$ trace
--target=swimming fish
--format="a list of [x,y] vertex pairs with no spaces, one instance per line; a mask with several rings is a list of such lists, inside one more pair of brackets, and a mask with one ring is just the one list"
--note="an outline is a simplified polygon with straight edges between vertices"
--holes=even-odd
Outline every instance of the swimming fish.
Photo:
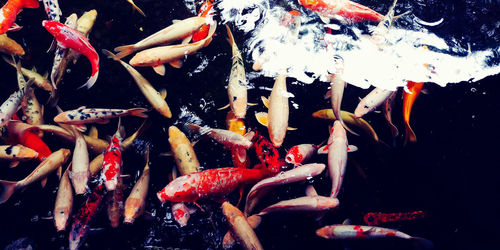
[[376,45],[379,50],[383,49],[382,48],[387,42],[386,34],[389,32],[389,28],[391,27],[393,19],[394,19],[394,9],[396,5],[397,1],[398,0],[394,0],[393,5],[389,8],[388,12],[373,31],[371,35],[370,40]]
[[[27,69],[21,67],[21,71],[23,75],[29,79],[33,79],[36,86],[47,91],[52,91],[52,87],[51,83],[47,80],[47,75],[43,76],[37,73],[34,69],[32,70]],[[8,62],[7,63],[15,68],[17,68],[17,67],[16,63],[12,60],[4,56],[3,57],[4,61]]]
[[407,85],[408,89],[411,93],[407,93],[406,91],[403,91],[403,114],[405,125],[406,130],[405,135],[404,145],[406,145],[408,141],[412,142],[416,142],[416,136],[409,123],[410,119],[411,110],[413,105],[419,94],[420,93],[423,86],[423,82],[416,82],[408,81]]
[[23,56],[25,53],[23,47],[14,40],[10,38],[5,34],[1,34],[0,37],[0,51],[1,53],[5,53],[11,55]]
[[143,114],[148,110],[144,108],[134,108],[126,110],[120,109],[109,109],[87,108],[83,106],[75,110],[66,111],[57,115],[54,119],[54,122],[73,125],[77,124],[92,123],[105,123],[109,122],[109,119],[128,115],[140,117],[147,118],[147,114]]
[[382,20],[384,16],[373,10],[367,7],[355,2],[347,0],[299,0],[300,3],[306,8],[318,13],[318,14],[322,20],[327,23],[329,20],[327,19],[340,19],[338,18],[346,19],[350,22],[370,21],[374,21],[378,22]]
[[378,225],[392,222],[401,221],[406,221],[410,220],[421,219],[425,217],[426,213],[423,211],[415,211],[413,212],[406,212],[390,213],[372,212],[365,214],[363,218],[364,222],[368,225]]
[[197,158],[191,143],[184,133],[174,126],[170,126],[168,130],[169,137],[168,141],[169,141],[177,167],[181,175],[185,175],[193,173],[200,171],[200,164]]
[[6,140],[12,143],[19,144],[32,149],[38,153],[38,160],[42,161],[50,155],[52,154],[51,150],[39,136],[38,134],[33,132],[29,129],[32,125],[21,122],[17,115],[14,115],[11,121],[6,125],[8,135],[4,136]]
[[[186,44],[163,46],[147,49],[140,52],[135,55],[129,62],[130,65],[142,67],[143,66],[152,66],[156,73],[164,76],[165,70],[164,63],[169,63],[180,59],[188,55],[194,54],[199,50],[209,45],[212,40],[212,36],[216,29],[216,22],[212,25],[210,25],[210,29],[209,34],[206,38],[194,43]],[[114,50],[117,51],[118,48]],[[121,56],[118,54],[119,58]]]
[[262,169],[230,168],[219,168],[217,169],[211,169],[190,174],[181,176],[170,182],[167,186],[157,193],[158,199],[162,202],[170,201],[175,202],[195,202],[199,199],[206,198],[214,198],[221,197],[230,193],[239,186],[246,184],[252,184],[267,176],[269,171]]
[[[182,39],[190,35],[199,29],[203,25],[206,23],[206,19],[201,17],[192,17],[176,22],[171,25],[157,32],[134,44],[120,46],[115,48],[114,51],[118,52],[116,56],[121,59],[122,58],[133,53],[133,52],[143,50],[152,47],[156,45],[162,45],[169,44],[177,40]],[[136,66],[131,61],[130,65]]]
[[[287,129],[294,130],[288,127],[289,111],[289,107],[288,98],[289,94],[286,87],[286,76],[283,74],[279,74],[277,76],[270,96],[268,102],[268,113],[263,112],[257,113],[255,115],[259,123],[263,125],[268,127],[269,135],[270,139],[275,147],[280,147],[284,140],[286,133]],[[268,101],[263,101],[265,103]]]
[[275,174],[280,171],[282,166],[286,166],[286,162],[282,159],[281,159],[278,151],[270,141],[266,138],[255,131],[251,131],[250,133],[254,134],[251,140],[253,144],[257,157],[262,165],[271,173]]
[[[236,242],[236,241],[231,230],[229,230],[226,234],[223,239],[222,245],[224,249],[228,249],[232,247]],[[251,228],[256,229],[260,224],[262,220],[263,219],[259,216],[257,215],[253,215],[251,216],[246,218],[247,221]]]
[[50,20],[54,20],[59,22],[62,15],[62,12],[60,8],[59,7],[58,0],[43,0],[44,8],[46,12],[49,19]]
[[141,176],[136,183],[132,189],[130,194],[126,200],[125,204],[124,219],[124,223],[133,223],[135,219],[139,217],[144,212],[144,208],[146,203],[146,198],[148,191],[150,177],[149,162],[149,147],[146,148],[145,157],[146,164]]
[[[29,124],[36,125],[40,125],[44,123],[43,116],[44,111],[43,110],[43,106],[41,106],[38,100],[35,95],[33,88],[29,87],[26,91],[24,98],[25,99],[21,102],[21,106],[24,114],[23,119]],[[17,75],[18,85],[21,90],[27,84],[21,71],[21,66],[19,61],[17,64]],[[44,133],[39,133],[40,137],[42,137]]]
[[[210,16],[214,14],[213,6],[214,4],[214,0],[206,0],[201,6],[200,8],[197,16],[201,17],[205,17]],[[193,42],[197,42],[207,37],[207,36],[209,32],[210,25],[208,24],[204,24],[204,25],[200,27],[197,31],[192,34],[192,40]]]
[[0,129],[1,129],[10,121],[13,116],[17,111],[19,106],[24,98],[25,94],[30,87],[34,80],[30,80],[25,86],[12,94],[9,97],[0,107]]
[[202,135],[206,135],[220,143],[225,146],[233,148],[236,147],[248,149],[252,146],[252,142],[242,135],[238,133],[228,130],[204,127],[194,124],[187,124],[187,127],[201,134]]
[[375,88],[366,96],[362,99],[361,100],[357,106],[354,112],[355,117],[359,118],[372,111],[378,107],[380,105],[388,98],[389,98],[394,91],[382,89],[380,88]]
[[39,4],[37,0],[8,0],[5,4],[0,10],[0,34],[3,34],[10,29],[14,22],[18,13],[24,8],[38,8]]
[[80,32],[56,21],[51,21],[43,20],[42,25],[46,28],[49,33],[54,36],[58,43],[59,47],[72,49],[86,56],[90,62],[92,66],[92,72],[91,76],[87,82],[78,88],[86,87],[88,89],[92,87],[96,81],[99,73],[99,57],[97,53],[85,36],[83,36]]
[[71,184],[69,177],[70,167],[71,169],[71,162],[65,171],[61,178],[57,192],[56,199],[54,207],[54,223],[56,227],[57,231],[64,231],[68,223],[69,216],[71,215],[73,204],[73,192]]
[[353,134],[358,135],[358,134],[351,130],[344,122],[341,115],[340,114],[341,110],[340,109],[343,96],[344,88],[345,88],[347,84],[342,78],[341,73],[343,69],[341,71],[335,74],[330,75],[330,84],[331,88],[330,90],[331,100],[331,104],[334,115],[336,116],[341,123],[344,128],[348,131]]
[[72,166],[69,176],[71,180],[76,194],[84,194],[88,188],[87,184],[90,176],[89,167],[89,156],[88,152],[87,145],[83,136],[76,128],[72,127],[72,132],[75,137],[75,146],[73,151]]
[[[107,212],[108,218],[110,222],[111,227],[116,228],[119,226],[120,219],[123,213],[124,209],[123,204],[124,190],[126,187],[123,183],[123,177],[119,176],[117,178],[117,183],[114,190],[113,191],[108,193],[108,201]],[[119,171],[119,175],[122,173],[120,172]]]
[[333,209],[339,206],[339,199],[335,198],[320,196],[306,196],[282,201],[267,207],[257,214],[260,216],[275,212],[303,212],[307,213],[316,212],[320,212]]
[[[65,69],[65,64],[62,68],[61,66],[63,59],[67,56],[68,52],[70,49],[69,48],[57,46],[54,56],[53,65],[52,67],[50,76],[52,85],[54,89],[57,89],[57,85],[56,78],[58,78],[59,74],[63,73]],[[77,25],[77,15],[74,13],[67,17],[67,18],[64,24],[65,25],[70,28],[75,29]]]
[[318,145],[310,144],[301,144],[294,146],[288,150],[285,157],[285,161],[290,164],[299,165],[308,160],[316,153],[319,147]]
[[116,131],[104,153],[103,165],[101,174],[101,178],[104,182],[107,190],[110,191],[116,190],[115,189],[118,184],[119,175],[121,174],[122,158],[122,147],[121,145],[125,135],[124,127],[121,124],[121,118],[119,118],[117,131]]
[[166,90],[162,90],[161,92],[156,91],[146,78],[145,78],[134,68],[120,59],[109,51],[103,49],[103,53],[107,55],[111,58],[120,63],[129,73],[134,79],[134,80],[141,91],[146,98],[154,109],[156,110],[162,115],[167,118],[171,118],[172,116],[171,110],[165,100],[166,94]]
[[[379,141],[378,135],[377,134],[371,125],[362,118],[358,118],[353,114],[349,112],[341,110],[340,112],[340,116],[341,116],[344,122],[353,126],[357,127],[361,129],[366,133],[370,135],[371,138],[377,142]],[[315,118],[317,118],[329,120],[337,120],[336,116],[334,114],[332,109],[323,109],[315,112],[311,115]]]
[[28,176],[23,179],[19,181],[10,181],[0,180],[0,185],[4,188],[0,196],[0,204],[4,203],[9,199],[16,190],[22,189],[37,181],[44,179],[46,176],[58,168],[67,161],[71,152],[69,149],[61,149],[53,153],[37,166],[37,168],[31,172]]
[[222,211],[228,222],[231,230],[234,237],[242,247],[243,249],[252,250],[258,250],[263,248],[254,231],[247,221],[247,219],[243,213],[236,207],[232,205],[227,201],[222,204]]
[[10,167],[14,167],[18,165],[19,161],[26,161],[31,160],[37,158],[39,154],[34,150],[30,148],[20,145],[0,145],[0,159],[4,160],[8,160],[11,161]]
[[332,185],[330,197],[336,198],[340,190],[342,184],[346,166],[347,160],[347,152],[348,144],[347,142],[346,131],[338,120],[334,122],[334,124],[330,136],[328,140],[328,170]]

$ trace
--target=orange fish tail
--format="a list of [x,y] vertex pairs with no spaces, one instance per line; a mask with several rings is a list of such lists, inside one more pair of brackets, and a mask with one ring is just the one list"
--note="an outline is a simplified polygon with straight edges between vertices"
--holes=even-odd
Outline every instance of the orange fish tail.
[[39,2],[36,0],[22,0],[21,2],[21,6],[24,8],[38,8],[39,6]]
[[132,108],[134,109],[129,109],[128,112],[129,115],[134,116],[145,118],[149,117],[147,116],[149,115],[143,113],[148,111],[148,109],[142,108]]
[[409,123],[405,123],[406,129],[404,144],[405,146],[408,142],[408,141],[412,142],[416,142],[417,139],[415,134],[411,127],[410,127]]
[[[120,46],[115,48],[114,51],[119,53],[116,54],[116,56],[119,60],[120,59],[129,55],[133,53],[134,51],[134,45],[123,45],[125,46]],[[113,58],[113,59],[117,60],[114,58]]]
[[15,191],[16,186],[17,182],[13,182],[9,181],[0,180],[0,185],[2,186],[3,190],[1,194],[0,195],[0,204],[1,204],[7,201],[12,195]]

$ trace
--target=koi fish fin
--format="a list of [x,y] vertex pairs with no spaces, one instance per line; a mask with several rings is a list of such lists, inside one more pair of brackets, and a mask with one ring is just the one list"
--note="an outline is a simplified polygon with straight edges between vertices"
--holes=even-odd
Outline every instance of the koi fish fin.
[[247,103],[247,106],[255,106],[259,104],[256,103]]
[[11,163],[10,161],[9,167],[12,168],[13,168],[18,166],[20,162],[18,161],[12,161]]
[[230,107],[230,104],[228,104],[222,107],[217,109],[218,110],[222,110]]
[[160,153],[159,156],[168,157],[173,156],[173,152],[169,151],[170,152]]
[[434,248],[434,244],[431,241],[424,238],[418,237],[411,237],[410,240],[411,240],[413,245],[414,245],[414,249],[430,249]]
[[60,166],[57,171],[57,175],[59,180],[61,179],[62,175],[62,166]]
[[236,206],[237,207],[239,207],[239,205],[243,197],[244,191],[244,187],[242,184],[239,189],[239,196],[240,194],[238,202]]
[[149,115],[143,113],[148,111],[148,109],[144,108],[131,108],[133,109],[129,109],[127,112],[129,115],[134,116],[145,118],[149,117],[147,116]]
[[[184,62],[180,59],[178,60],[170,61],[169,64],[173,67],[178,69],[182,67],[183,63]],[[164,71],[163,74],[159,73],[160,75],[164,75]]]
[[47,182],[47,178],[43,178],[45,179],[42,179],[40,183],[41,183],[42,188],[44,188],[45,187]]
[[0,204],[1,204],[7,201],[12,195],[15,192],[16,188],[17,182],[13,182],[9,181],[0,180],[0,185],[1,185],[3,189],[1,194],[0,195]]
[[306,188],[305,192],[307,196],[312,196],[310,197],[318,196],[318,194],[313,185],[311,184],[312,185],[308,185]]
[[166,89],[161,89],[160,91],[160,95],[162,99],[165,99],[167,95],[167,93]]
[[342,223],[342,225],[352,225],[352,223],[350,219],[349,218],[345,219]]
[[134,51],[134,46],[132,43],[131,45],[127,45],[121,46],[114,48],[114,51],[119,53],[116,54],[116,58],[120,59],[129,55],[133,53]]
[[191,123],[185,125],[189,128],[189,129],[194,131],[196,132],[200,132],[202,129],[202,127],[198,125]]
[[287,127],[287,130],[293,131],[298,129],[299,128]]
[[56,39],[53,39],[50,46],[46,52],[47,53],[48,53],[55,50],[56,46],[57,48],[57,43]]
[[261,96],[261,101],[262,101],[264,106],[267,108],[269,108],[269,99],[263,96]]
[[346,130],[352,134],[358,136],[359,136],[359,134],[350,129],[345,123],[342,118],[340,114],[340,119],[338,120],[342,123],[341,124],[344,128]]
[[405,135],[404,145],[405,147],[409,140],[411,142],[416,142],[417,140],[416,136],[414,132],[410,126],[409,123],[405,123],[406,130]]
[[156,66],[153,66],[153,70],[158,74],[162,76],[166,75],[165,74],[165,66],[162,64],[160,64]]
[[262,125],[267,127],[268,125],[268,114],[265,112],[257,112],[259,113],[255,113],[255,116],[258,122]]
[[354,152],[358,151],[358,147],[354,145],[348,145],[347,150],[347,152]]
[[18,31],[22,29],[24,27],[22,26],[17,25],[19,24],[13,23],[12,26],[7,30],[11,32],[14,31]]
[[94,123],[101,124],[108,124],[110,120],[108,119],[104,119],[102,120],[97,121]]
[[244,162],[245,161],[247,157],[246,150],[245,148],[235,148],[235,151],[239,161],[242,162]]
[[92,138],[96,138],[94,139],[98,138],[98,131],[96,127],[94,126],[92,126],[89,132],[88,136]]
[[126,0],[132,5],[133,9],[137,10],[139,13],[145,17],[146,17],[145,13],[132,1],[134,0]]
[[247,132],[244,136],[245,138],[251,141],[255,134],[255,132],[251,131]]
[[98,72],[94,72],[96,73],[92,75],[86,83],[76,89],[82,89],[80,88],[87,87],[85,88],[90,89],[95,83],[98,77],[99,71],[96,71]]
[[317,154],[327,154],[328,152],[328,146],[330,145],[326,144],[328,145],[325,145],[321,147],[317,150]]
[[176,179],[177,177],[177,171],[175,167],[173,167],[172,166],[171,171],[169,175],[169,179],[171,179],[171,181]]
[[39,4],[37,0],[25,0],[23,1],[19,1],[21,2],[21,6],[24,8],[38,8],[39,6]]
[[423,89],[425,88],[421,89],[421,92],[420,93],[427,95],[429,94],[429,90],[427,89]]
[[324,96],[324,99],[328,99],[331,98],[331,89],[327,91]]
[[197,203],[198,202],[193,202],[202,212],[204,212],[206,211],[202,208],[204,207],[200,207],[202,206]]
[[125,138],[125,130],[124,126],[121,125],[121,118],[120,116],[118,120],[117,131],[114,133],[117,134],[122,138]]
[[320,15],[318,15],[320,19],[323,23],[328,24],[330,23],[330,19],[327,17]]
[[187,44],[191,41],[192,37],[192,35],[191,35],[187,37],[182,40],[181,44]]

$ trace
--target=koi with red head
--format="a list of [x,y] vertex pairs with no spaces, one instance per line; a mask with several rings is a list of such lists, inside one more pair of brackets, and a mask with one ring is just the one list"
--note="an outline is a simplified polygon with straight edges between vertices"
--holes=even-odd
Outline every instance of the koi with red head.
[[344,18],[352,22],[358,22],[367,20],[372,21],[380,22],[384,17],[383,15],[369,8],[358,3],[347,0],[299,0],[300,3],[306,8],[318,13],[322,19],[335,19],[339,16]]
[[286,166],[286,162],[280,158],[278,150],[274,146],[268,139],[258,133],[254,130],[255,135],[253,136],[252,141],[257,156],[262,165],[271,173],[274,174],[278,173],[281,169],[282,166]]
[[[206,0],[202,5],[199,10],[198,15],[200,17],[206,17],[210,15],[213,15],[214,12],[213,8],[214,2],[213,0]],[[207,36],[209,32],[210,25],[209,24],[205,24],[192,35],[192,40],[193,42],[197,42],[207,37]]]

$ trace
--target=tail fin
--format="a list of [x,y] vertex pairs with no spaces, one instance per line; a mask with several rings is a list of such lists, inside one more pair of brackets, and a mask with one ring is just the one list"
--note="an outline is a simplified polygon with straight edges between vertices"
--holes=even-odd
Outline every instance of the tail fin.
[[[102,53],[108,56],[108,58],[110,58],[116,61],[121,61],[120,57],[119,57],[111,52],[105,49],[102,49]],[[115,52],[116,50],[117,48],[115,48]],[[117,47],[119,48],[121,47]]]
[[132,1],[134,0],[126,0],[132,5],[133,9],[137,10],[139,13],[145,17],[146,17],[145,13]]
[[115,134],[119,135],[120,138],[124,138],[125,136],[125,130],[123,126],[121,124],[121,117],[119,117],[117,131],[116,130]]
[[93,74],[85,84],[77,88],[78,89],[85,87],[88,89],[89,89],[93,86],[96,81],[98,77],[99,72],[98,71],[94,73],[96,74]]
[[143,117],[141,118],[146,118],[149,116],[143,113],[148,111],[148,109],[144,108],[133,108],[128,110],[127,109],[127,113],[132,116]]
[[149,170],[149,162],[150,156],[149,158],[150,153],[150,149],[149,145],[146,145],[146,147],[144,155],[145,160],[146,164],[144,170],[145,172],[145,170]]
[[39,6],[39,2],[36,0],[23,0],[22,3],[22,7],[25,8],[38,8]]
[[133,53],[134,51],[134,45],[123,45],[125,46],[120,46],[115,48],[114,51],[119,53],[115,55],[119,59],[120,59],[129,55]]
[[408,141],[412,142],[416,142],[417,139],[415,134],[411,127],[410,127],[409,123],[405,123],[406,129],[404,144],[405,146],[408,142]]
[[344,128],[346,130],[352,134],[358,136],[359,136],[359,134],[355,132],[348,127],[343,120],[339,114],[339,120],[341,123],[341,124]]
[[12,195],[15,192],[16,188],[17,182],[13,182],[9,181],[0,180],[0,184],[3,188],[2,192],[0,195],[0,204],[1,204],[7,201]]

